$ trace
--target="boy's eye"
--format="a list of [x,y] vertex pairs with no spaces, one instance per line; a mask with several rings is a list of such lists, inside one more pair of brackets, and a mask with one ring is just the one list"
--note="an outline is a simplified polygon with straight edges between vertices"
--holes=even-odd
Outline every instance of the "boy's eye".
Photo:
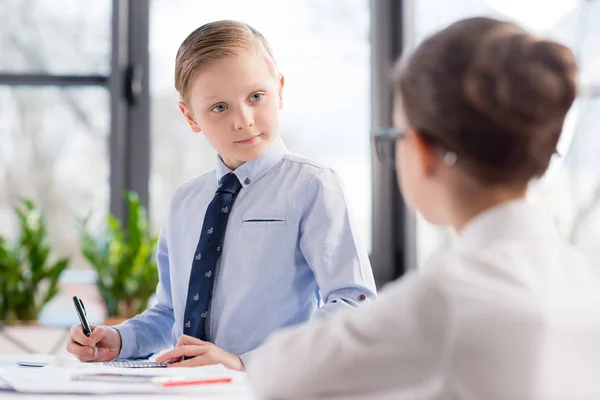
[[215,106],[214,106],[211,111],[213,111],[217,113],[220,113],[226,110],[227,108],[228,107],[224,104],[219,104]]
[[263,93],[255,93],[250,96],[250,101],[255,102],[261,100],[264,95]]

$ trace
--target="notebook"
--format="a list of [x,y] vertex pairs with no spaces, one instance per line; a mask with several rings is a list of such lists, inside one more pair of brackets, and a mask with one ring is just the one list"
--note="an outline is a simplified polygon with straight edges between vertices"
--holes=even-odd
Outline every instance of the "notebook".
[[168,363],[161,363],[152,361],[144,360],[119,360],[121,361],[102,362],[101,365],[103,365],[120,368],[163,368],[167,367]]

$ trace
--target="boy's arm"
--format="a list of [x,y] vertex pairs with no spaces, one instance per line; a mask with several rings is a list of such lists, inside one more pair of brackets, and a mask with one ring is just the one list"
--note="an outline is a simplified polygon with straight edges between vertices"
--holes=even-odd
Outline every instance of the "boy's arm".
[[[356,229],[351,220],[342,185],[337,175],[330,169],[319,171],[308,180],[304,194],[304,209],[300,224],[300,248],[314,274],[324,301],[323,305],[316,313],[317,317],[326,316],[338,310],[351,309],[365,303],[370,299],[376,297],[376,289],[373,275],[366,250],[357,242]],[[238,355],[245,365],[249,365],[260,348]]]
[[174,322],[174,316],[172,303],[168,247],[165,230],[159,236],[157,247],[157,259],[159,278],[156,293],[156,304],[137,316],[115,327],[121,335],[122,344],[118,359],[145,357],[152,353],[172,345],[171,333]]
[[304,199],[304,209],[300,225],[300,248],[305,258],[315,275],[324,303],[316,314],[322,316],[328,314],[332,311],[356,307],[376,296],[376,287],[366,248],[359,243],[357,236],[357,228],[351,218],[344,191],[338,176],[332,170],[324,169],[313,175],[307,184]]

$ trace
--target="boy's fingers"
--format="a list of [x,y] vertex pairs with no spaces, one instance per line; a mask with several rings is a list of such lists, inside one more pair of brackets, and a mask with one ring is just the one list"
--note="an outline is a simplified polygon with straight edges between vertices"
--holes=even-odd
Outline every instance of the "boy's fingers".
[[216,363],[209,357],[205,355],[201,355],[193,358],[187,359],[186,360],[169,365],[169,367],[175,367],[173,368],[184,367],[193,367],[207,365],[212,365]]
[[98,356],[93,355],[93,351],[89,354],[82,355],[77,357],[80,361],[85,362],[101,362],[108,361],[110,360],[109,353],[108,349],[104,348],[99,348],[98,351]]
[[71,339],[77,343],[84,346],[93,347],[96,343],[84,334],[81,325],[73,325],[71,328]]
[[107,333],[105,327],[100,326],[94,328],[89,338],[93,343],[93,345],[94,345],[103,339],[104,339]]
[[[179,355],[176,354],[180,354],[179,349],[179,348],[176,349],[168,351],[170,352],[165,353],[160,356],[156,358],[156,362],[161,362],[159,363],[168,362],[172,362],[181,359],[182,355],[177,356]],[[177,352],[174,351],[177,350]]]
[[109,361],[113,359],[115,357],[111,357],[109,353],[110,353],[110,350],[107,348],[98,348],[98,356],[95,361]]
[[176,345],[176,347],[178,347],[184,345],[200,345],[208,343],[194,337],[187,335],[181,335]]
[[77,357],[93,355],[93,350],[92,348],[87,346],[83,346],[71,339],[67,344],[67,351],[72,354],[76,355]]
[[180,359],[184,356],[189,357],[196,357],[200,355],[205,354],[209,349],[205,346],[182,345],[156,358],[156,362],[167,362],[176,361]]

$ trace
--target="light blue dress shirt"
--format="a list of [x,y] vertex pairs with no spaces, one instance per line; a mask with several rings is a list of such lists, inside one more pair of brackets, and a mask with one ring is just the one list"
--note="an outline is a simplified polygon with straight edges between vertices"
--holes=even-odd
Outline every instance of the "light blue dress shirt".
[[[262,157],[244,164],[233,171],[243,185],[232,208],[224,240],[223,251],[216,272],[212,301],[207,323],[208,337],[211,342],[247,361],[251,351],[260,346],[268,335],[281,328],[307,321],[314,315],[324,315],[333,311],[355,307],[376,296],[376,288],[366,249],[359,242],[356,235],[357,228],[350,216],[344,191],[337,175],[330,169],[288,152],[281,140],[277,137]],[[159,282],[156,294],[156,304],[141,314],[117,326],[123,339],[119,359],[141,357],[173,345],[182,333],[190,272],[206,209],[214,196],[219,178],[232,171],[218,158],[217,168],[181,185],[173,194],[158,245]]]

